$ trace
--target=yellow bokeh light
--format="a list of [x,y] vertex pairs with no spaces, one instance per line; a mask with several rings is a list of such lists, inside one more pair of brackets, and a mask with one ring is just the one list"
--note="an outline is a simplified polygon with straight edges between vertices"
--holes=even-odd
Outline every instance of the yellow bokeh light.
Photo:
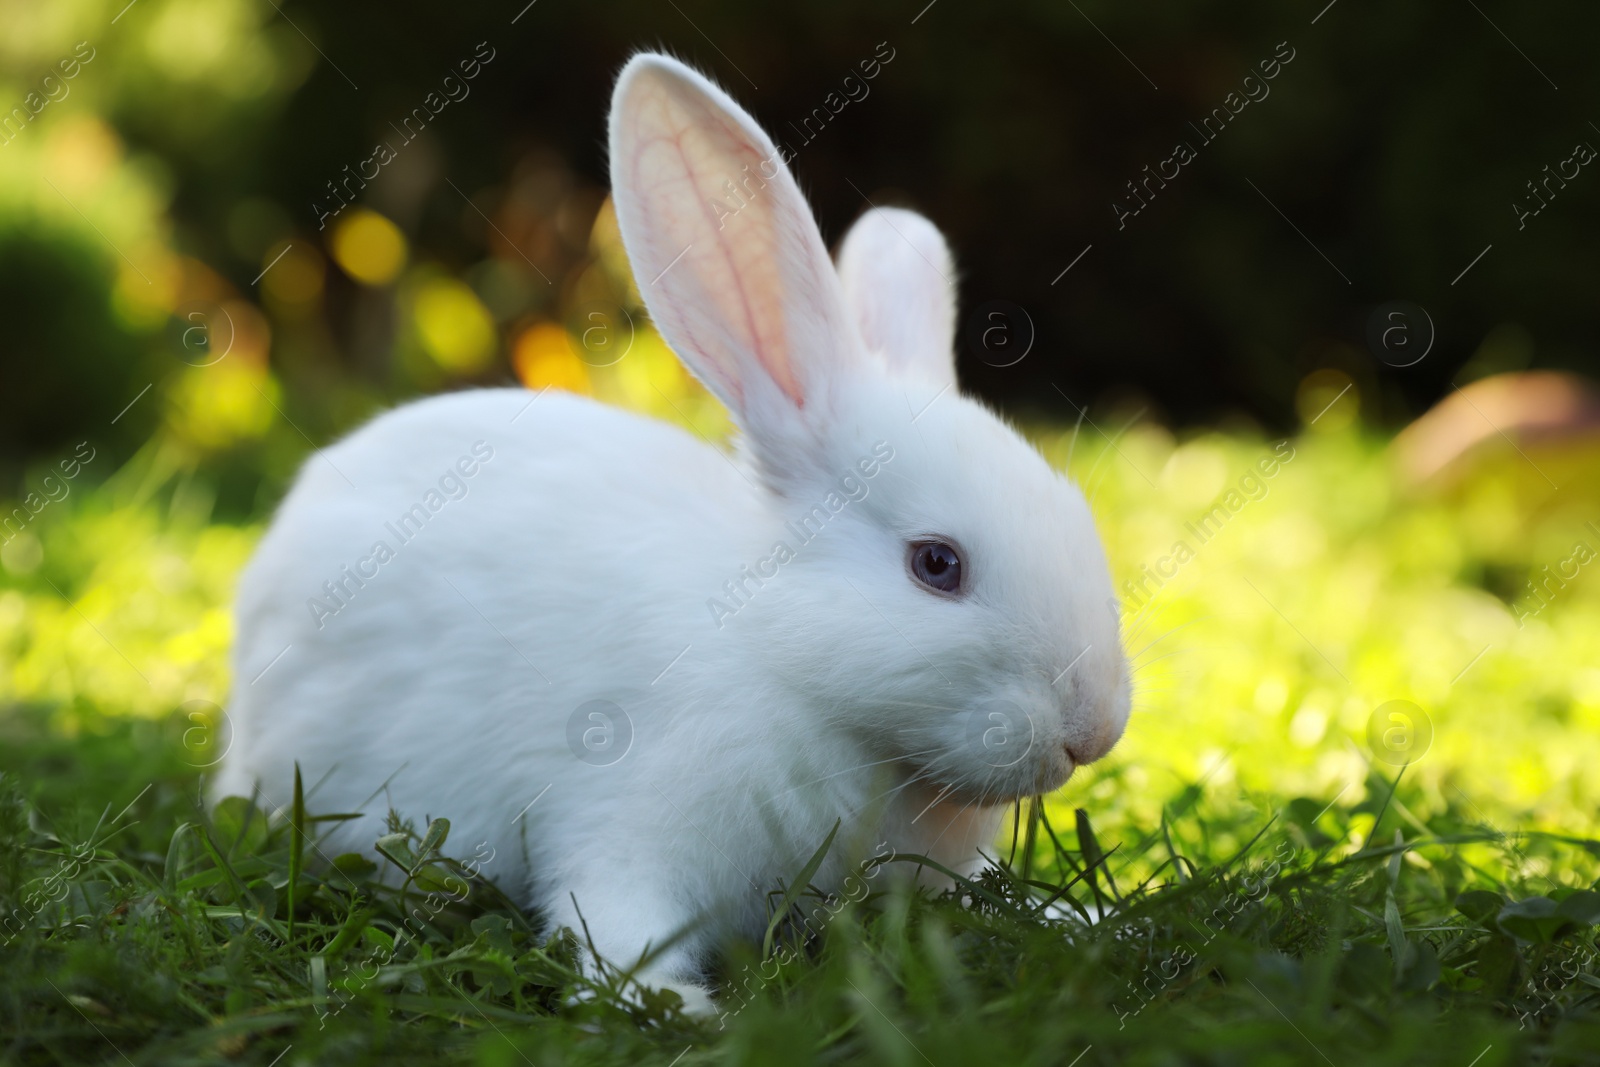
[[524,331],[517,340],[511,359],[518,377],[530,389],[556,388],[587,395],[593,395],[588,373],[582,361],[574,354],[569,336],[564,328],[553,323],[541,322]]
[[332,257],[346,273],[358,282],[373,286],[385,285],[392,281],[404,266],[407,254],[407,242],[398,227],[386,217],[370,210],[358,208],[349,213],[336,227],[331,240]]
[[282,310],[305,311],[314,306],[322,291],[326,267],[321,257],[311,246],[302,241],[284,241],[274,245],[262,256],[263,273],[260,277],[261,286],[271,300]]
[[96,117],[72,115],[52,132],[46,143],[47,166],[58,186],[70,195],[87,194],[111,177],[124,158],[123,144],[117,134],[108,124]]
[[192,0],[172,0],[145,24],[145,46],[160,69],[171,72],[170,76],[187,80],[198,80],[227,61],[235,35],[243,28],[243,5]]
[[1295,399],[1296,410],[1305,424],[1314,431],[1331,432],[1344,429],[1355,421],[1359,412],[1359,393],[1352,379],[1342,371],[1326,368],[1313,372],[1305,377],[1298,386]]
[[614,369],[614,379],[619,389],[623,403],[638,410],[652,412],[667,409],[665,397],[677,401],[685,399],[692,386],[677,357],[655,331],[648,327],[641,327],[637,332],[629,357],[619,362]]
[[497,342],[495,325],[488,311],[469,286],[455,279],[439,278],[424,283],[414,299],[414,320],[424,347],[440,367],[452,373],[469,374],[483,370],[493,357]]
[[270,426],[275,412],[273,398],[279,391],[263,366],[244,359],[226,358],[211,366],[185,368],[168,389],[166,423],[186,444],[208,451],[230,447],[240,442],[262,436]]

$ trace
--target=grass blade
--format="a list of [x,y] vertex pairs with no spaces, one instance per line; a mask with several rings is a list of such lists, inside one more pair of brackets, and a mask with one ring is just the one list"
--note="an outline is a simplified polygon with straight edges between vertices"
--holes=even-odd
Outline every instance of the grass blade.
[[762,960],[770,959],[773,940],[777,927],[786,916],[793,903],[809,884],[820,867],[840,828],[842,821],[836,818],[835,824],[821,845],[786,889],[780,905],[769,922],[762,944]]
[[300,767],[296,760],[294,771],[287,894],[287,928],[289,940],[293,941],[298,885],[303,867],[303,855],[306,819],[302,779]]
[[1038,796],[1029,797],[1028,817],[1023,845],[1022,870],[1022,877],[1025,882],[1031,876],[1035,845],[1040,822],[1040,817],[1043,800]]

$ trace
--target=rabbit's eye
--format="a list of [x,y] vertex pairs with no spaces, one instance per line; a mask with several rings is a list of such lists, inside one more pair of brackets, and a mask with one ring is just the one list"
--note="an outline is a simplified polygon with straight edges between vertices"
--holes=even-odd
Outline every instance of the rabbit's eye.
[[930,589],[943,594],[954,595],[961,591],[962,565],[960,556],[954,546],[941,541],[920,541],[910,544],[909,568],[914,578]]

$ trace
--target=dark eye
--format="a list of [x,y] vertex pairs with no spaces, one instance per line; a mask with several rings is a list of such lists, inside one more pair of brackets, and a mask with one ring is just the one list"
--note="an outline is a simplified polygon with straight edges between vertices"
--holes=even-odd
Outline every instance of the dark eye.
[[921,541],[910,544],[909,568],[914,578],[932,590],[945,594],[953,595],[961,592],[962,576],[962,561],[956,549],[950,544],[940,541]]

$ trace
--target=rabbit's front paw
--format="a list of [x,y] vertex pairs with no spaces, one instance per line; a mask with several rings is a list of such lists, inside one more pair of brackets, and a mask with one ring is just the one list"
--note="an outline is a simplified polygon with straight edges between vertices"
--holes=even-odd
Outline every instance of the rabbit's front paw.
[[702,1019],[718,1015],[719,1011],[709,988],[692,982],[676,981],[663,981],[656,987],[662,990],[669,990],[679,995],[682,1000],[682,1010],[685,1014]]

